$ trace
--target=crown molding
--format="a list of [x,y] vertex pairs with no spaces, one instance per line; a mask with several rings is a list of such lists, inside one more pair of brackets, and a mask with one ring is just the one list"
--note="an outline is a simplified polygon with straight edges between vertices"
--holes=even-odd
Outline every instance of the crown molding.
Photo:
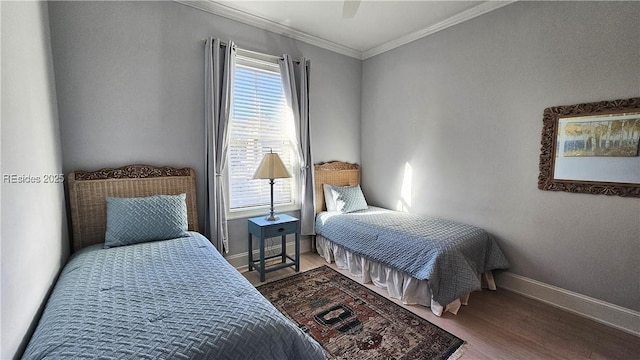
[[261,17],[257,16],[211,1],[203,1],[173,0],[176,2],[206,12],[233,20],[297,40],[344,55],[358,59],[362,59],[362,52],[306,33]]
[[252,26],[294,39],[344,55],[357,59],[364,60],[427,36],[508,5],[518,0],[495,1],[491,0],[464,11],[434,25],[400,37],[370,49],[363,52],[327,40],[252,14],[232,8],[211,0],[201,1],[179,0],[172,1],[203,11]]
[[481,4],[457,14],[447,19],[428,27],[400,37],[370,49],[362,53],[362,60],[372,57],[406,44],[438,32],[453,26],[472,19],[510,4],[518,0],[511,0],[509,1],[487,1]]

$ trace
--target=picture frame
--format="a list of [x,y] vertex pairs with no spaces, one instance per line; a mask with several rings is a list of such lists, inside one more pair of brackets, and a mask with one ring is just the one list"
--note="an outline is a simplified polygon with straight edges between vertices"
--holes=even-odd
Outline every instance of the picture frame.
[[[595,194],[614,195],[625,197],[640,197],[640,156],[638,156],[638,137],[633,126],[640,125],[640,97],[634,98],[604,101],[546,108],[543,113],[543,123],[539,169],[538,188],[542,190]],[[579,128],[571,134],[576,136],[572,145],[580,149],[566,156],[564,150],[568,147],[566,123]],[[620,151],[608,151],[615,147],[626,148]],[[609,125],[608,129],[598,128]],[[586,134],[580,132],[591,132]],[[632,151],[634,145],[636,150]]]

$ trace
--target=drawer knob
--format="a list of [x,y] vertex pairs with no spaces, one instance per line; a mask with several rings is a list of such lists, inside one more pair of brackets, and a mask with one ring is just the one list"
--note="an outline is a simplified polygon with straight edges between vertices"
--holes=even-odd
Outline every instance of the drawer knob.
[[286,229],[283,228],[280,228],[279,227],[278,232],[282,232]]

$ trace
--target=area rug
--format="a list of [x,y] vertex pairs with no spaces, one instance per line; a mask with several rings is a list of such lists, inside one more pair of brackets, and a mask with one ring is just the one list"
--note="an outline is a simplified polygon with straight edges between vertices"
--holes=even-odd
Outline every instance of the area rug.
[[260,292],[284,314],[322,345],[330,358],[337,359],[447,359],[463,344],[463,340],[453,335],[351,279],[325,265],[299,274],[256,287]]

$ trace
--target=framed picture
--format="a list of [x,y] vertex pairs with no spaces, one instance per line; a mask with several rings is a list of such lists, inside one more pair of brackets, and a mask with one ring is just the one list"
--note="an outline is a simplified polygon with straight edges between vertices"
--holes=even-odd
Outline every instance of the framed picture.
[[556,149],[556,157],[592,157],[596,156],[615,157],[633,157],[638,156],[638,144],[640,137],[640,113],[600,115],[593,116],[560,118],[558,132],[558,149]]
[[639,153],[640,131],[640,98],[627,99],[553,107],[544,110],[538,188],[544,190],[640,197],[640,158]]

